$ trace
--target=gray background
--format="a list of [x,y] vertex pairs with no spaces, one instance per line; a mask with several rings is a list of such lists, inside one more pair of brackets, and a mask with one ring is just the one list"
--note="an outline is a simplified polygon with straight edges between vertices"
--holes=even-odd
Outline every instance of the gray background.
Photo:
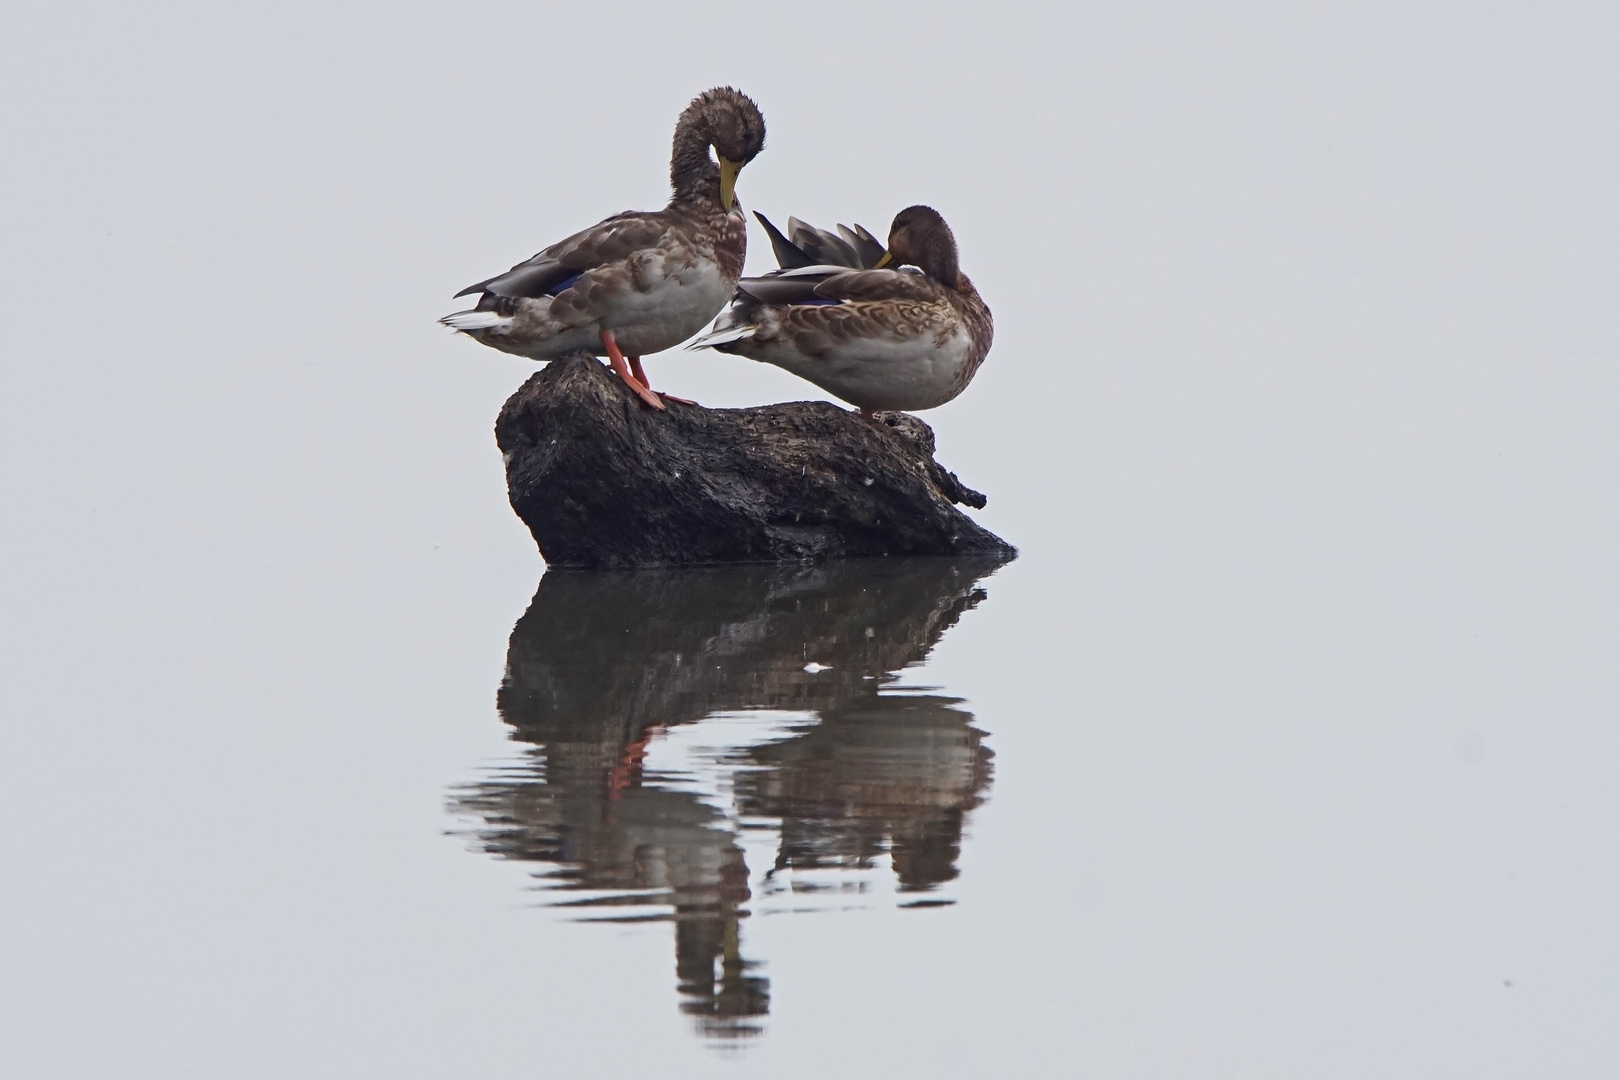
[[[17,1077],[595,1075],[1613,1076],[1620,1067],[1617,594],[1617,28],[1611,4],[749,6],[87,5],[11,3],[0,75],[0,447],[0,866],[0,1069]],[[771,1031],[741,1055],[717,1057],[674,1012],[667,934],[562,926],[532,909],[524,872],[446,838],[445,788],[510,753],[492,706],[509,632],[543,568],[510,510],[489,428],[501,401],[533,368],[434,327],[456,290],[613,211],[663,205],[672,121],[692,94],[720,82],[744,87],[766,112],[770,145],[738,183],[749,208],[882,230],[899,207],[924,200],[944,212],[998,324],[995,350],[966,395],[932,414],[945,463],[993,498],[978,518],[1024,548],[921,676],[967,699],[999,756],[991,803],[975,815],[955,909],[754,920],[749,939],[772,963]],[[647,361],[656,385],[718,406],[809,397],[809,385],[741,359],[673,352]],[[770,265],[756,229],[749,266]]]

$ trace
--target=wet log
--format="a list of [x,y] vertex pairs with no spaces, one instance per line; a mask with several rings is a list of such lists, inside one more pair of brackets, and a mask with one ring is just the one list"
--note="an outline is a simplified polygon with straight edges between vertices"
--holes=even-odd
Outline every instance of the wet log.
[[744,409],[712,409],[671,403],[662,413],[646,408],[596,358],[581,354],[553,361],[530,379],[504,404],[494,431],[505,460],[510,505],[529,528],[548,566],[593,568],[802,561],[892,555],[983,555],[1010,558],[1016,550],[956,509],[957,503],[979,508],[987,501],[934,461],[933,430],[912,415],[888,412],[871,421],[826,402],[794,402]]

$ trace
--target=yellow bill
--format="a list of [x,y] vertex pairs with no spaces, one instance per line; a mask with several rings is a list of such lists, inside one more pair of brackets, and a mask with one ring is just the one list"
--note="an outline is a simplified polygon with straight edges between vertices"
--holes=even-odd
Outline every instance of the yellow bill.
[[874,268],[880,269],[889,266],[893,260],[892,251],[886,250],[874,265]]
[[742,163],[732,161],[717,155],[720,172],[720,198],[723,208],[728,212],[732,209],[735,199],[734,192],[736,179],[742,167]]

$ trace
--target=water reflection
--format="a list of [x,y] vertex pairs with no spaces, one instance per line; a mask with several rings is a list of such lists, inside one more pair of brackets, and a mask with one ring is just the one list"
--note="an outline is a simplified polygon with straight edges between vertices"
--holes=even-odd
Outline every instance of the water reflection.
[[556,905],[593,921],[673,920],[680,1005],[710,1036],[733,1037],[756,1033],[769,1005],[769,982],[742,952],[740,922],[745,916],[879,903],[884,879],[904,907],[949,903],[938,888],[956,877],[965,815],[981,801],[991,779],[990,752],[959,699],[901,685],[901,670],[922,660],[952,625],[986,596],[977,583],[999,564],[988,560],[894,559],[807,567],[751,567],[602,574],[550,571],[513,632],[497,707],[517,740],[531,745],[519,760],[452,792],[451,811],[470,819],[476,845],[496,856],[539,864],[535,874]]

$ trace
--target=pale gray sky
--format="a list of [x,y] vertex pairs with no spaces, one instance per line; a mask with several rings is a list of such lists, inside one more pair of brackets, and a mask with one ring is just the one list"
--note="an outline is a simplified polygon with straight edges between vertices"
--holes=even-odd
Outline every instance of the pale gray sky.
[[[770,139],[737,188],[749,209],[874,229],[914,201],[942,210],[996,319],[996,346],[969,391],[931,414],[943,462],[992,499],[978,518],[1025,551],[943,647],[928,675],[971,702],[1001,770],[966,859],[957,923],[859,921],[771,926],[775,1028],[734,1074],[1605,1077],[1620,1069],[1617,805],[1620,416],[1620,13],[1605,4],[372,5],[334,1],[270,6],[10,4],[0,80],[0,506],[0,806],[4,806],[0,1071],[19,1076],[516,1076],[634,1061],[645,1075],[701,1075],[717,1066],[672,1014],[665,946],[556,928],[523,907],[522,874],[444,841],[443,789],[507,750],[491,703],[509,633],[542,567],[506,504],[492,418],[533,367],[436,327],[461,288],[612,212],[663,204],[673,119],[696,91],[730,82],[760,102]],[[807,383],[738,358],[672,352],[646,362],[659,387],[720,406],[817,396]],[[756,229],[750,267],[771,265]]]

